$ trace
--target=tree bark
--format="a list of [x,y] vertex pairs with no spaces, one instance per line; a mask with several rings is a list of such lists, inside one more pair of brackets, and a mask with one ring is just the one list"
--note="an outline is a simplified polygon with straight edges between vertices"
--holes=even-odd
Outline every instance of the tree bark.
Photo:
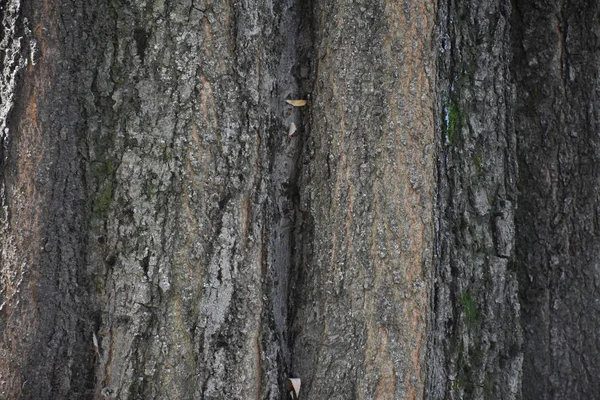
[[[0,398],[51,399],[160,399],[177,398],[288,399],[284,381],[291,376],[302,378],[301,399],[562,399],[587,399],[600,392],[597,332],[600,326],[597,282],[600,241],[598,190],[598,120],[599,6],[593,2],[561,1],[330,1],[185,0],[127,1],[0,0],[3,33],[0,40]],[[303,108],[284,102],[307,99]]]
[[599,282],[600,230],[598,220],[600,215],[599,190],[600,140],[599,95],[600,27],[598,23],[600,5],[593,1],[517,2],[514,13],[516,30],[514,38],[515,63],[514,67],[517,92],[515,123],[519,145],[519,209],[516,216],[517,238],[517,268],[519,275],[520,297],[523,313],[524,345],[523,386],[523,398],[552,399],[583,399],[597,396],[600,391],[600,367],[598,333],[600,318]]
[[438,178],[436,262],[435,286],[432,294],[433,308],[430,332],[428,398],[441,399],[518,399],[521,390],[522,340],[516,275],[513,267],[515,238],[514,215],[516,204],[516,142],[512,118],[514,91],[511,81],[510,7],[503,1],[450,2],[441,5],[439,12],[440,55],[438,65],[439,78],[437,104],[439,118],[438,141]]
[[2,209],[0,314],[0,397],[5,398],[60,398],[85,396],[93,391],[94,367],[95,362],[92,335],[100,319],[96,292],[89,290],[92,283],[87,262],[88,224],[89,211],[86,188],[86,166],[81,155],[86,121],[78,105],[89,70],[76,71],[77,60],[85,59],[88,48],[83,40],[72,40],[67,43],[59,32],[67,25],[73,32],[84,33],[81,7],[63,15],[48,2],[35,2],[3,1],[2,74],[1,155],[2,171],[0,191]]
[[[23,82],[8,122],[3,169],[5,219],[2,256],[4,313],[2,370],[3,396],[30,398],[279,398],[286,362],[275,326],[275,296],[266,295],[273,285],[275,262],[269,262],[279,247],[268,245],[275,198],[268,173],[274,154],[286,144],[282,121],[284,88],[276,87],[279,65],[291,62],[279,59],[279,51],[287,45],[280,35],[285,6],[273,11],[266,5],[234,3],[197,4],[193,2],[140,4],[116,1],[83,3],[50,1],[21,6],[15,1],[13,41],[22,43],[16,55],[31,59],[22,72]],[[273,48],[263,47],[264,36],[257,35],[268,27]]]
[[433,2],[408,1],[401,6],[395,2],[373,1],[362,4],[315,4],[315,84],[311,95],[310,130],[305,147],[300,185],[300,209],[308,218],[300,263],[296,275],[295,316],[293,324],[293,370],[306,380],[305,398],[322,399],[397,399],[422,398],[424,393],[426,340],[429,290],[431,280],[433,253],[434,159],[435,154],[433,92],[435,87],[433,37],[435,6]]

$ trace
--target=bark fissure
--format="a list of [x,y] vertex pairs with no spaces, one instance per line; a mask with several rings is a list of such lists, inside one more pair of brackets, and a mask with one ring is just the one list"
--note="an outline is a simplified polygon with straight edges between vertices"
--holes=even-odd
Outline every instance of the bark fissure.
[[[598,203],[600,6],[592,1],[559,0],[537,1],[474,0],[404,1],[201,0],[149,1],[0,0],[2,15],[0,99],[0,398],[125,398],[288,399],[284,383],[289,376],[302,378],[301,399],[380,399],[587,398],[600,391],[595,376],[600,375],[597,353],[600,211]],[[284,100],[307,100],[302,108]]]
[[298,205],[298,176],[300,155],[304,137],[309,134],[308,123],[304,121],[304,108],[296,107],[282,101],[287,100],[305,99],[307,95],[306,88],[301,87],[301,78],[297,73],[307,66],[301,64],[300,58],[307,44],[302,42],[301,26],[311,26],[304,9],[310,4],[302,5],[295,0],[282,3],[279,26],[283,29],[278,33],[280,44],[280,57],[276,62],[276,72],[274,89],[271,93],[271,103],[273,150],[270,178],[271,188],[271,202],[273,220],[269,223],[270,233],[268,262],[271,269],[273,312],[274,321],[282,358],[282,378],[291,373],[290,333],[289,328],[293,303],[290,303],[292,292],[290,286],[292,282],[291,278],[301,266],[294,259],[294,253],[301,233],[299,224]]

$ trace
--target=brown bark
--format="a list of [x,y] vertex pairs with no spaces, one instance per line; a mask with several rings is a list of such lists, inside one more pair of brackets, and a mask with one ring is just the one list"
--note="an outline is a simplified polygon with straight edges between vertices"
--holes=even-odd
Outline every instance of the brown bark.
[[385,399],[422,398],[424,389],[428,298],[432,269],[433,242],[434,156],[435,151],[433,106],[434,74],[433,34],[435,7],[433,2],[405,2],[403,6],[392,2],[375,1],[361,5],[317,4],[315,8],[315,85],[311,95],[310,132],[305,150],[300,193],[300,205],[310,233],[302,251],[303,257],[297,271],[296,303],[297,313],[294,323],[293,369],[307,381],[305,398],[324,399],[372,398]]
[[[125,1],[0,0],[3,33],[0,42],[0,398],[63,399],[286,398],[284,379],[293,375],[302,378],[301,399],[375,399],[591,398],[599,391],[597,278],[598,240],[598,6],[594,2],[412,1],[327,2],[232,0]],[[307,99],[305,107],[290,106],[285,99]]]

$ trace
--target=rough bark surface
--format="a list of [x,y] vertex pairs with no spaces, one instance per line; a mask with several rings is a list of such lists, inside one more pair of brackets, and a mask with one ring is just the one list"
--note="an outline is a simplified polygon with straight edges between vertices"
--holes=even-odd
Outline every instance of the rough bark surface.
[[441,399],[519,398],[522,357],[520,353],[521,339],[516,275],[509,265],[514,256],[516,191],[515,135],[512,120],[513,93],[509,68],[511,56],[510,33],[510,9],[505,1],[485,1],[457,2],[451,1],[441,5],[439,12],[440,55],[438,65],[439,80],[437,104],[440,121],[438,132],[438,166],[439,174],[435,285],[432,294],[433,309],[430,333],[428,398]]
[[95,95],[88,119],[100,121],[89,133],[97,140],[89,145],[89,158],[98,162],[100,176],[91,191],[96,197],[94,223],[96,242],[89,253],[98,278],[102,316],[98,334],[100,357],[96,372],[96,395],[111,398],[281,398],[281,382],[290,362],[284,337],[287,302],[286,283],[290,257],[286,221],[281,211],[281,187],[293,170],[298,139],[287,140],[288,125],[298,115],[282,101],[295,95],[294,53],[285,24],[298,24],[292,3],[274,4],[259,2],[179,2],[143,4],[110,3],[101,31],[114,32],[101,51],[103,57],[92,91]]
[[600,76],[597,69],[600,64],[600,4],[595,1],[516,1],[514,14],[516,31],[514,38],[515,64],[513,68],[517,85],[516,133],[518,138],[519,180],[519,207],[516,218],[517,235],[517,255],[524,336],[523,397],[529,399],[584,399],[597,397],[600,392],[600,343],[598,339],[600,324],[600,224],[600,179]]
[[80,40],[65,41],[59,32],[66,28],[79,35],[84,33],[82,9],[75,6],[66,13],[49,2],[33,1],[22,4],[18,1],[2,1],[3,21],[2,55],[3,61],[2,96],[2,203],[0,319],[0,395],[4,398],[74,398],[88,396],[93,389],[94,364],[95,360],[91,337],[99,317],[95,293],[89,291],[90,277],[86,269],[87,221],[89,214],[86,202],[85,179],[86,169],[81,153],[85,121],[76,100],[80,98],[85,72],[79,73],[75,67],[77,62],[85,59],[86,43]]
[[[285,137],[293,115],[282,103],[284,95],[295,95],[290,43],[282,24],[290,23],[293,4],[198,2],[74,2],[46,1],[18,9],[19,2],[6,3],[15,9],[4,16],[5,37],[12,50],[4,52],[3,98],[11,99],[15,78],[8,73],[21,74],[24,83],[3,138],[3,172],[2,303],[2,395],[11,398],[280,398],[281,379],[290,360],[281,343],[281,302],[286,300],[277,278],[286,274],[289,248],[272,239],[281,218],[273,210],[277,199],[274,187],[290,173],[273,155],[299,146]],[[31,54],[25,73],[17,70],[25,61]]]
[[295,304],[296,313],[293,324],[293,371],[304,379],[304,399],[395,399],[422,398],[424,389],[428,297],[433,255],[434,156],[435,150],[433,105],[434,73],[433,31],[436,5],[432,2],[409,1],[400,5],[395,2],[366,1],[350,3],[317,3],[314,8],[315,50],[315,84],[311,98],[310,131],[304,153],[300,192],[300,205],[306,224],[301,260],[296,273]]
[[[42,2],[31,5],[5,15],[6,36],[15,49],[3,56],[22,69],[31,53],[26,72],[6,68],[4,88],[10,101],[18,73],[23,79],[21,98],[8,121],[16,121],[5,136],[3,172],[5,220],[3,235],[3,314],[10,316],[3,325],[3,391],[8,397],[49,398],[281,398],[282,379],[294,371],[304,377],[307,396],[338,398],[350,396],[421,397],[423,389],[428,287],[433,245],[433,60],[434,3],[412,3],[400,8],[393,3],[317,6],[296,2],[189,2]],[[283,99],[306,98],[314,91],[306,112],[283,103]],[[303,175],[299,182],[300,151],[305,147]],[[32,37],[30,45],[20,49],[19,39]],[[318,17],[313,36],[312,13]],[[342,359],[339,351],[354,349]],[[298,130],[289,136],[292,122]]]
[[[144,1],[0,0],[2,31],[0,47],[0,399],[158,399],[179,398],[284,399],[284,378],[300,376],[303,399],[588,399],[600,392],[598,279],[600,274],[599,125],[600,6],[592,1],[435,1],[167,0]],[[292,107],[285,99],[308,99],[306,107]]]

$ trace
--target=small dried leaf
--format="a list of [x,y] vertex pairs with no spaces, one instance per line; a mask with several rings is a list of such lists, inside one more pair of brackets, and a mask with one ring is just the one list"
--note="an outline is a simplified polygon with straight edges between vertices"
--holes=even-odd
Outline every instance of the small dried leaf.
[[100,355],[99,348],[98,340],[96,335],[95,332],[92,332],[93,335],[92,338],[95,351],[98,355]]
[[294,396],[296,396],[292,398],[296,399],[300,396],[299,395],[301,384],[301,379],[297,378],[288,378],[286,381],[286,388],[288,392],[293,392]]
[[307,104],[307,100],[285,100],[286,102],[287,103],[295,107],[302,107],[306,105]]
[[296,131],[298,129],[293,121],[290,125],[288,135],[288,137],[292,137]]

